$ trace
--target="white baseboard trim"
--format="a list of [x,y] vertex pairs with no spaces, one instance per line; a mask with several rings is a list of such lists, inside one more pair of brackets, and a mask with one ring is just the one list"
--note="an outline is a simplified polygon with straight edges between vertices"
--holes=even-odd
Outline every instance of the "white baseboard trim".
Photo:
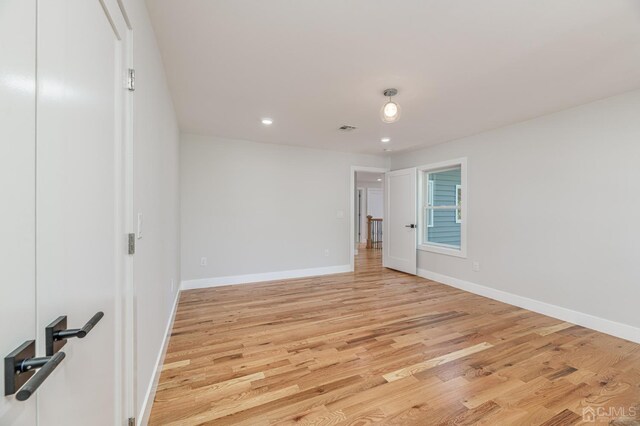
[[180,290],[179,288],[175,298],[170,316],[167,323],[162,344],[161,345],[151,379],[146,392],[136,424],[143,426],[147,426],[153,403],[153,402],[157,388],[168,344],[175,317],[180,296]]
[[208,278],[182,281],[180,289],[185,290],[205,288],[239,284],[253,283],[286,279],[291,279],[325,275],[351,272],[351,265],[335,265],[337,266],[291,270],[253,274]]
[[606,319],[592,315],[510,293],[441,274],[418,268],[417,275],[424,278],[435,281],[469,292],[545,315],[621,338],[640,344],[640,328]]

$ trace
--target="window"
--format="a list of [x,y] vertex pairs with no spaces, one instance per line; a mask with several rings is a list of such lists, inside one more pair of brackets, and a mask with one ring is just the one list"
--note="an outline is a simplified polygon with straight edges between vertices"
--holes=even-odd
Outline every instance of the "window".
[[419,228],[419,249],[444,254],[466,257],[465,189],[466,177],[466,159],[459,159],[418,168],[420,194],[419,201],[420,209]]

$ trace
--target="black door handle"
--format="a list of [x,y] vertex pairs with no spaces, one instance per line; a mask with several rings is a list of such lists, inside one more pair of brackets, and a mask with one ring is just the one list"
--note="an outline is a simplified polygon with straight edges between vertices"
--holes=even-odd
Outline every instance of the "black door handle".
[[26,370],[38,369],[35,375],[17,392],[16,399],[20,401],[26,401],[39,387],[60,363],[65,358],[66,354],[63,352],[59,352],[54,355],[50,356],[25,360],[21,365],[21,371]]
[[[76,333],[78,338],[84,338],[93,328],[103,317],[104,313],[100,311],[95,314],[80,330]],[[64,334],[64,331],[59,334]]]
[[411,224],[409,225],[405,225],[406,228],[410,228],[412,229],[416,228],[416,225],[415,224]]
[[45,328],[46,355],[51,356],[62,348],[66,343],[67,339],[76,337],[80,338],[84,338],[103,317],[105,313],[101,312],[97,312],[81,329],[67,329],[67,316],[60,316]]
[[52,356],[41,357],[35,358],[35,341],[31,340],[25,342],[4,358],[5,395],[11,395],[17,392],[16,398],[20,401],[25,401],[32,395],[60,363],[66,356],[64,352],[59,352]]

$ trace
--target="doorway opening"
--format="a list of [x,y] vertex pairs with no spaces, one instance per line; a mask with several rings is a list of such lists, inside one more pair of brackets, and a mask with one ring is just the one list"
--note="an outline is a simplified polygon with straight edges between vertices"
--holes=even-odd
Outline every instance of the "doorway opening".
[[384,242],[383,224],[384,220],[384,177],[385,169],[361,168],[363,169],[354,168],[352,179],[353,208],[351,213],[352,217],[352,270],[358,269],[366,264],[380,266],[382,262],[382,254]]

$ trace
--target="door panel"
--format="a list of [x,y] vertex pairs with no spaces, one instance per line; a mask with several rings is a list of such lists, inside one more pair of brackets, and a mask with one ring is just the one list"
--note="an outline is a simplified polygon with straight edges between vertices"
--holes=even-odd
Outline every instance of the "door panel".
[[[120,350],[117,330],[121,327],[116,299],[121,288],[122,255],[125,246],[121,225],[122,132],[121,127],[122,102],[121,45],[100,2],[96,0],[43,0],[38,3],[38,86],[37,153],[37,266],[37,321],[40,332],[59,315],[67,315],[68,328],[79,328],[98,311],[104,312],[104,317],[84,339],[70,339],[62,349],[68,356],[38,391],[38,413],[40,426],[109,425],[120,424],[119,414],[121,381],[116,350]],[[43,333],[39,332],[38,352],[44,351]]]
[[[0,267],[3,276],[0,285],[0,298],[2,308],[0,312],[0,349],[2,358],[25,341],[36,339],[35,312],[35,115],[36,5],[35,0],[3,0],[0,4],[0,181]],[[23,402],[16,400],[14,395],[4,397],[4,386],[2,386],[2,395],[0,401],[0,425],[11,425],[32,426],[36,424],[35,397]],[[0,372],[4,385],[4,368]]]
[[417,215],[417,194],[416,190],[417,176],[415,168],[386,172],[385,222],[385,237],[383,255],[383,266],[416,275],[417,269],[416,241],[417,235],[415,226]]

